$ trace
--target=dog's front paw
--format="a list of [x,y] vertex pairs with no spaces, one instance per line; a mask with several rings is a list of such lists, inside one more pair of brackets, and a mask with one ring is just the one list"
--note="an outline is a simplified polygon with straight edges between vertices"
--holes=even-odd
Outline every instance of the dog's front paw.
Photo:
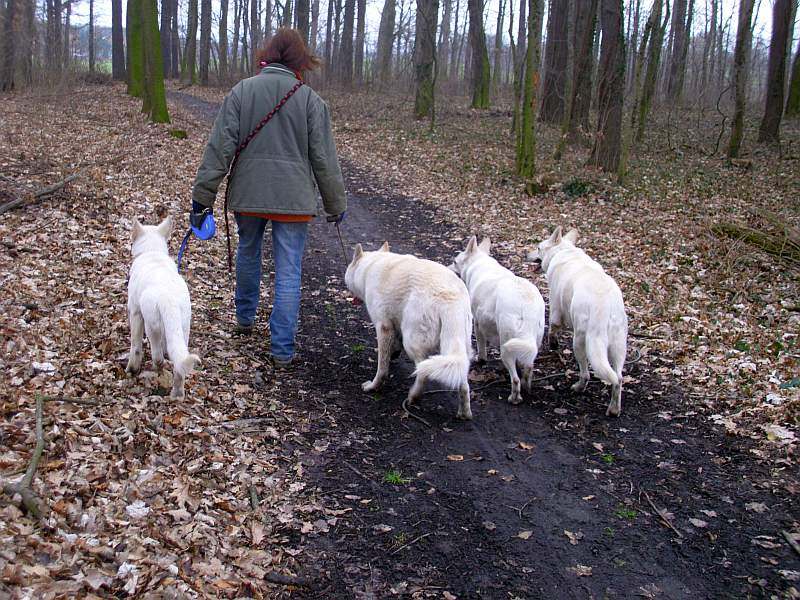
[[131,359],[129,359],[125,370],[128,375],[135,375],[139,373],[141,368],[141,363],[136,362]]
[[362,384],[362,390],[366,392],[369,392],[377,390],[379,388],[379,384],[373,383],[375,382],[371,380],[363,383]]
[[457,417],[458,419],[467,421],[473,419],[473,415],[472,414],[471,409],[462,410],[460,407],[457,413]]
[[517,393],[517,394],[512,393],[507,399],[510,404],[517,405],[521,403],[523,399],[521,394]]

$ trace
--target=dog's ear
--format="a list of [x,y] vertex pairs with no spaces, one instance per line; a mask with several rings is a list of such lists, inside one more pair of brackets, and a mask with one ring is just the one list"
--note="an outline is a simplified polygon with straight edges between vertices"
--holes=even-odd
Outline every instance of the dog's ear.
[[173,221],[171,216],[169,216],[159,224],[157,228],[158,233],[165,239],[169,239],[173,226]]
[[549,239],[552,244],[556,245],[560,243],[562,239],[562,227],[558,226],[554,231]]
[[563,236],[565,240],[567,240],[574,244],[578,241],[579,237],[579,233],[577,229],[573,228]]
[[384,252],[389,252],[390,250],[389,244],[388,241],[385,241],[380,248],[379,251]]
[[490,239],[489,237],[485,237],[481,242],[479,246],[479,248],[483,251],[488,254],[490,253],[491,245]]
[[364,253],[363,249],[361,244],[360,243],[355,246],[352,259],[351,262],[354,263],[356,262],[363,257]]
[[473,253],[477,248],[477,241],[476,236],[471,236],[466,247],[466,252],[469,253]]
[[135,241],[141,236],[144,231],[144,228],[138,219],[134,219],[134,223],[131,232],[131,241]]

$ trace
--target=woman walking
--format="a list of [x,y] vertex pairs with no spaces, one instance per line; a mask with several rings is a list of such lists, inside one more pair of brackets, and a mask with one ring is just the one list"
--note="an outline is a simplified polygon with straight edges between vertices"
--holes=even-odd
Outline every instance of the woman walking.
[[[197,214],[213,206],[218,188],[239,150],[234,172],[228,182],[228,208],[235,213],[239,240],[236,256],[236,285],[235,298],[237,331],[245,335],[252,332],[259,299],[262,269],[262,243],[266,226],[270,222],[275,272],[275,287],[272,312],[269,319],[272,362],[277,367],[288,367],[294,356],[300,301],[301,266],[309,223],[317,212],[315,183],[330,221],[340,222],[346,208],[346,195],[331,128],[330,114],[326,103],[303,80],[303,75],[318,66],[320,60],[310,53],[300,33],[295,29],[282,28],[258,51],[260,74],[237,83],[226,97],[217,116],[196,177],[193,192],[192,211]],[[259,132],[251,134],[270,112],[274,115]]]

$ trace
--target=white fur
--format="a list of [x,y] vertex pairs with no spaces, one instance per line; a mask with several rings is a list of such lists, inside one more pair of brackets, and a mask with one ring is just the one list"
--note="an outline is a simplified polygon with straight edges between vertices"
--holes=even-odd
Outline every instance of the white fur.
[[501,348],[501,359],[508,371],[511,381],[511,394],[507,401],[516,404],[522,401],[517,365],[522,367],[527,391],[530,392],[533,363],[539,351],[544,334],[545,306],[540,292],[531,282],[516,276],[490,256],[490,241],[486,237],[479,246],[474,235],[469,241],[465,250],[457,255],[451,268],[461,276],[469,291],[477,339],[479,360],[487,360],[487,343]]
[[133,262],[130,270],[128,289],[128,314],[131,333],[131,348],[126,370],[133,374],[140,370],[143,357],[142,337],[145,333],[149,341],[154,365],[158,370],[163,366],[165,353],[174,364],[172,397],[184,397],[184,379],[201,359],[197,355],[188,353],[188,344],[190,332],[191,306],[188,288],[182,277],[178,274],[176,264],[169,255],[167,243],[172,227],[172,221],[169,217],[157,226],[144,226],[135,220],[132,232],[132,248]]
[[578,237],[578,231],[573,229],[564,236],[559,226],[549,239],[542,241],[529,258],[540,259],[550,287],[550,328],[548,335],[551,343],[555,342],[554,333],[562,326],[573,329],[573,348],[580,370],[580,380],[572,386],[574,391],[584,391],[589,380],[589,364],[600,380],[612,386],[612,397],[607,409],[606,415],[619,416],[621,409],[622,371],[625,362],[628,326],[622,293],[615,281],[606,273],[600,265],[574,245]]
[[409,255],[401,255],[389,252],[388,242],[378,252],[364,252],[358,244],[345,275],[345,282],[349,290],[364,302],[376,330],[378,351],[378,367],[374,379],[361,385],[366,392],[379,388],[388,371],[390,356],[399,334],[405,351],[415,364],[415,380],[406,400],[409,404],[421,396],[426,380],[432,379],[459,391],[460,401],[458,418],[472,419],[468,381],[469,366],[472,355],[471,337],[472,319],[468,292],[462,281],[451,271],[439,264]]

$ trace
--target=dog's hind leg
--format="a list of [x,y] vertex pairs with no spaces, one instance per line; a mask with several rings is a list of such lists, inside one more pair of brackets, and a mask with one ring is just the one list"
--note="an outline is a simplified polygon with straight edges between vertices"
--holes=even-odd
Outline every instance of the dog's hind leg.
[[422,396],[423,392],[427,379],[425,376],[418,374],[415,379],[413,384],[404,403],[404,406],[413,404],[417,400]]
[[150,346],[153,363],[157,371],[161,371],[164,365],[165,359],[165,341],[162,331],[146,330],[147,336]]
[[508,398],[508,402],[514,404],[519,404],[522,400],[520,389],[520,379],[518,375],[516,361],[516,355],[512,352],[507,351],[501,347],[501,359],[507,370],[511,380],[511,393]]
[[472,420],[473,416],[471,411],[470,394],[469,386],[465,383],[460,386],[459,391],[459,400],[460,402],[457,414],[457,418],[464,420]]
[[173,384],[170,396],[173,398],[183,398],[185,394],[184,389],[185,377],[179,374],[176,367],[173,372]]
[[394,344],[395,333],[391,324],[387,322],[378,322],[376,326],[378,361],[377,370],[374,379],[363,383],[361,388],[366,392],[373,391],[378,389],[387,373],[388,373],[390,358]]
[[576,330],[573,339],[573,350],[580,369],[579,377],[579,381],[574,384],[571,389],[577,392],[581,392],[585,390],[590,379],[588,358],[586,348],[586,333],[582,333]]
[[527,366],[523,368],[523,374],[522,379],[524,382],[524,386],[526,393],[530,394],[532,389],[533,365]]
[[619,416],[621,413],[621,396],[623,376],[623,368],[625,360],[626,349],[624,345],[620,346],[612,343],[609,348],[609,355],[610,363],[617,376],[618,383],[612,385],[611,396],[611,400],[607,408],[606,416]]
[[142,346],[144,330],[144,320],[141,312],[129,310],[129,323],[131,334],[131,344],[126,371],[130,374],[134,374],[138,373],[141,367],[143,356],[143,346]]
[[487,341],[486,337],[481,330],[479,326],[476,321],[475,326],[475,334],[477,342],[478,354],[478,362],[483,363],[487,362]]

